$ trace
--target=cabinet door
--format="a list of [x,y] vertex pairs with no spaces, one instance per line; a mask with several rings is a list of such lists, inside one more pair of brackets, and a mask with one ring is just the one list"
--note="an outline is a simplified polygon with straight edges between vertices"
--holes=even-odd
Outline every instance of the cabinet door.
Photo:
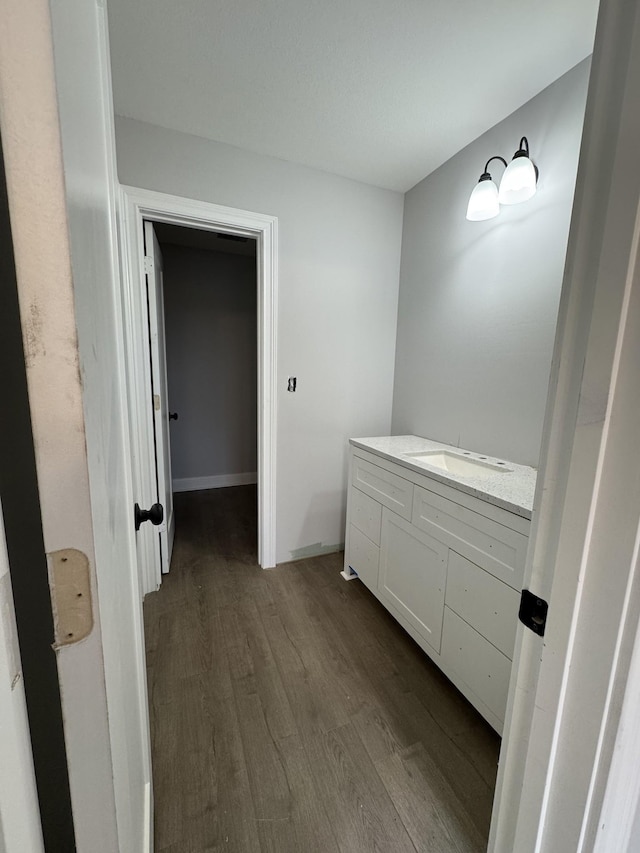
[[379,554],[379,548],[373,543],[354,525],[350,525],[347,536],[346,554],[348,567],[355,571],[361,581],[374,592],[377,588],[378,582]]
[[382,523],[379,580],[378,590],[381,598],[397,612],[402,615],[436,652],[440,652],[446,580],[447,547],[427,534],[414,528],[411,524],[384,507],[382,514]]

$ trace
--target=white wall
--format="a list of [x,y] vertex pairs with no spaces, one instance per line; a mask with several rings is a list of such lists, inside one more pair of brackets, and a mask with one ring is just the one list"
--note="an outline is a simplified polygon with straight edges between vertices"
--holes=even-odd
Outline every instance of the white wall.
[[[170,426],[172,476],[175,490],[210,487],[209,479],[242,474],[255,474],[257,466],[257,296],[256,257],[162,244],[169,408],[179,416]],[[199,483],[184,483],[195,478]]]
[[[277,561],[281,562],[342,544],[344,535],[347,441],[353,435],[389,434],[393,379],[403,195],[178,132],[127,119],[116,119],[116,135],[119,177],[122,183],[275,216],[279,219],[279,264],[277,524]],[[286,392],[286,378],[296,374],[299,388],[295,394]]]
[[[405,200],[392,430],[394,434],[413,433],[526,464],[537,465],[585,105],[589,60],[577,66],[494,128],[484,134],[412,189]],[[469,222],[464,218],[469,195],[490,156],[498,154],[510,161],[522,135],[528,136],[532,157],[540,169],[538,192],[527,204],[503,208],[497,218],[483,222]],[[489,167],[498,182],[504,168],[497,160]]]

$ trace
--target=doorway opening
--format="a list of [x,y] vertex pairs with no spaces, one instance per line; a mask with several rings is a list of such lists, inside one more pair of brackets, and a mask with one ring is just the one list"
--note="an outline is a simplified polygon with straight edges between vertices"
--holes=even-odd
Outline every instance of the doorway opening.
[[[257,239],[248,236],[192,229],[170,224],[144,221],[150,330],[150,349],[154,407],[154,428],[159,499],[164,507],[164,523],[160,527],[161,568],[164,575],[170,570],[176,517],[180,520],[193,504],[185,493],[232,487],[245,491],[251,514],[256,515],[257,455]],[[257,542],[253,546],[257,561]]]
[[[121,190],[121,229],[123,268],[124,331],[131,419],[132,469],[134,491],[139,507],[146,509],[163,500],[169,505],[158,528],[142,523],[137,535],[136,545],[142,596],[158,588],[161,581],[161,566],[168,570],[171,545],[171,503],[173,488],[170,473],[169,415],[177,414],[179,419],[171,421],[173,432],[180,421],[180,411],[167,408],[170,398],[162,387],[162,372],[157,354],[164,349],[157,310],[165,305],[163,299],[156,296],[162,289],[161,276],[147,296],[148,256],[145,251],[145,228],[150,242],[156,228],[167,243],[167,235],[186,234],[189,240],[226,245],[228,256],[230,245],[255,247],[255,362],[257,366],[255,422],[257,426],[255,469],[232,473],[244,475],[245,482],[254,475],[257,480],[258,564],[263,568],[275,567],[275,489],[277,281],[277,218],[158,193],[126,187]],[[177,488],[186,490],[201,485],[220,485],[225,481],[199,480],[219,475],[206,471],[196,474],[188,466],[179,469]],[[185,466],[191,452],[182,441],[176,460]],[[149,353],[149,340],[157,349],[155,364]],[[243,465],[251,467],[248,455]],[[231,366],[227,363],[224,368],[231,374]],[[197,379],[197,367],[192,376]]]

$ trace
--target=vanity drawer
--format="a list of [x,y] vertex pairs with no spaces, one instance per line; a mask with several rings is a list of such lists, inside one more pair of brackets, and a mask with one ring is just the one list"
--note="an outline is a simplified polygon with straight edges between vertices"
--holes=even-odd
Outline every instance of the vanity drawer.
[[359,579],[369,588],[373,590],[377,589],[378,583],[379,557],[379,548],[366,536],[352,524],[349,527],[347,547],[347,563],[350,568],[357,573]]
[[441,654],[444,665],[455,674],[455,678],[463,683],[500,721],[504,721],[511,669],[511,661],[448,607],[445,606]]
[[352,485],[367,495],[407,520],[411,518],[413,493],[414,487],[412,483],[383,468],[377,466],[359,457],[354,455],[352,469]]
[[449,550],[448,569],[445,604],[510,659],[513,655],[519,605],[519,596],[516,591],[457,553]]
[[444,542],[456,551],[515,589],[521,589],[528,539],[523,534],[426,489],[415,486],[412,518],[413,524]]
[[382,505],[355,487],[351,487],[349,496],[350,518],[350,523],[356,527],[377,545],[379,545],[382,507]]

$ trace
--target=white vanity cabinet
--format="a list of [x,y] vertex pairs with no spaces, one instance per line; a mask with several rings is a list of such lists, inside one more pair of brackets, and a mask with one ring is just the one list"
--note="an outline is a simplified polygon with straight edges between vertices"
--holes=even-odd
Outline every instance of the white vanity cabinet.
[[344,578],[358,577],[362,581],[496,730],[501,733],[507,698],[530,519],[491,502],[442,478],[436,478],[429,472],[406,467],[363,447],[351,446]]

